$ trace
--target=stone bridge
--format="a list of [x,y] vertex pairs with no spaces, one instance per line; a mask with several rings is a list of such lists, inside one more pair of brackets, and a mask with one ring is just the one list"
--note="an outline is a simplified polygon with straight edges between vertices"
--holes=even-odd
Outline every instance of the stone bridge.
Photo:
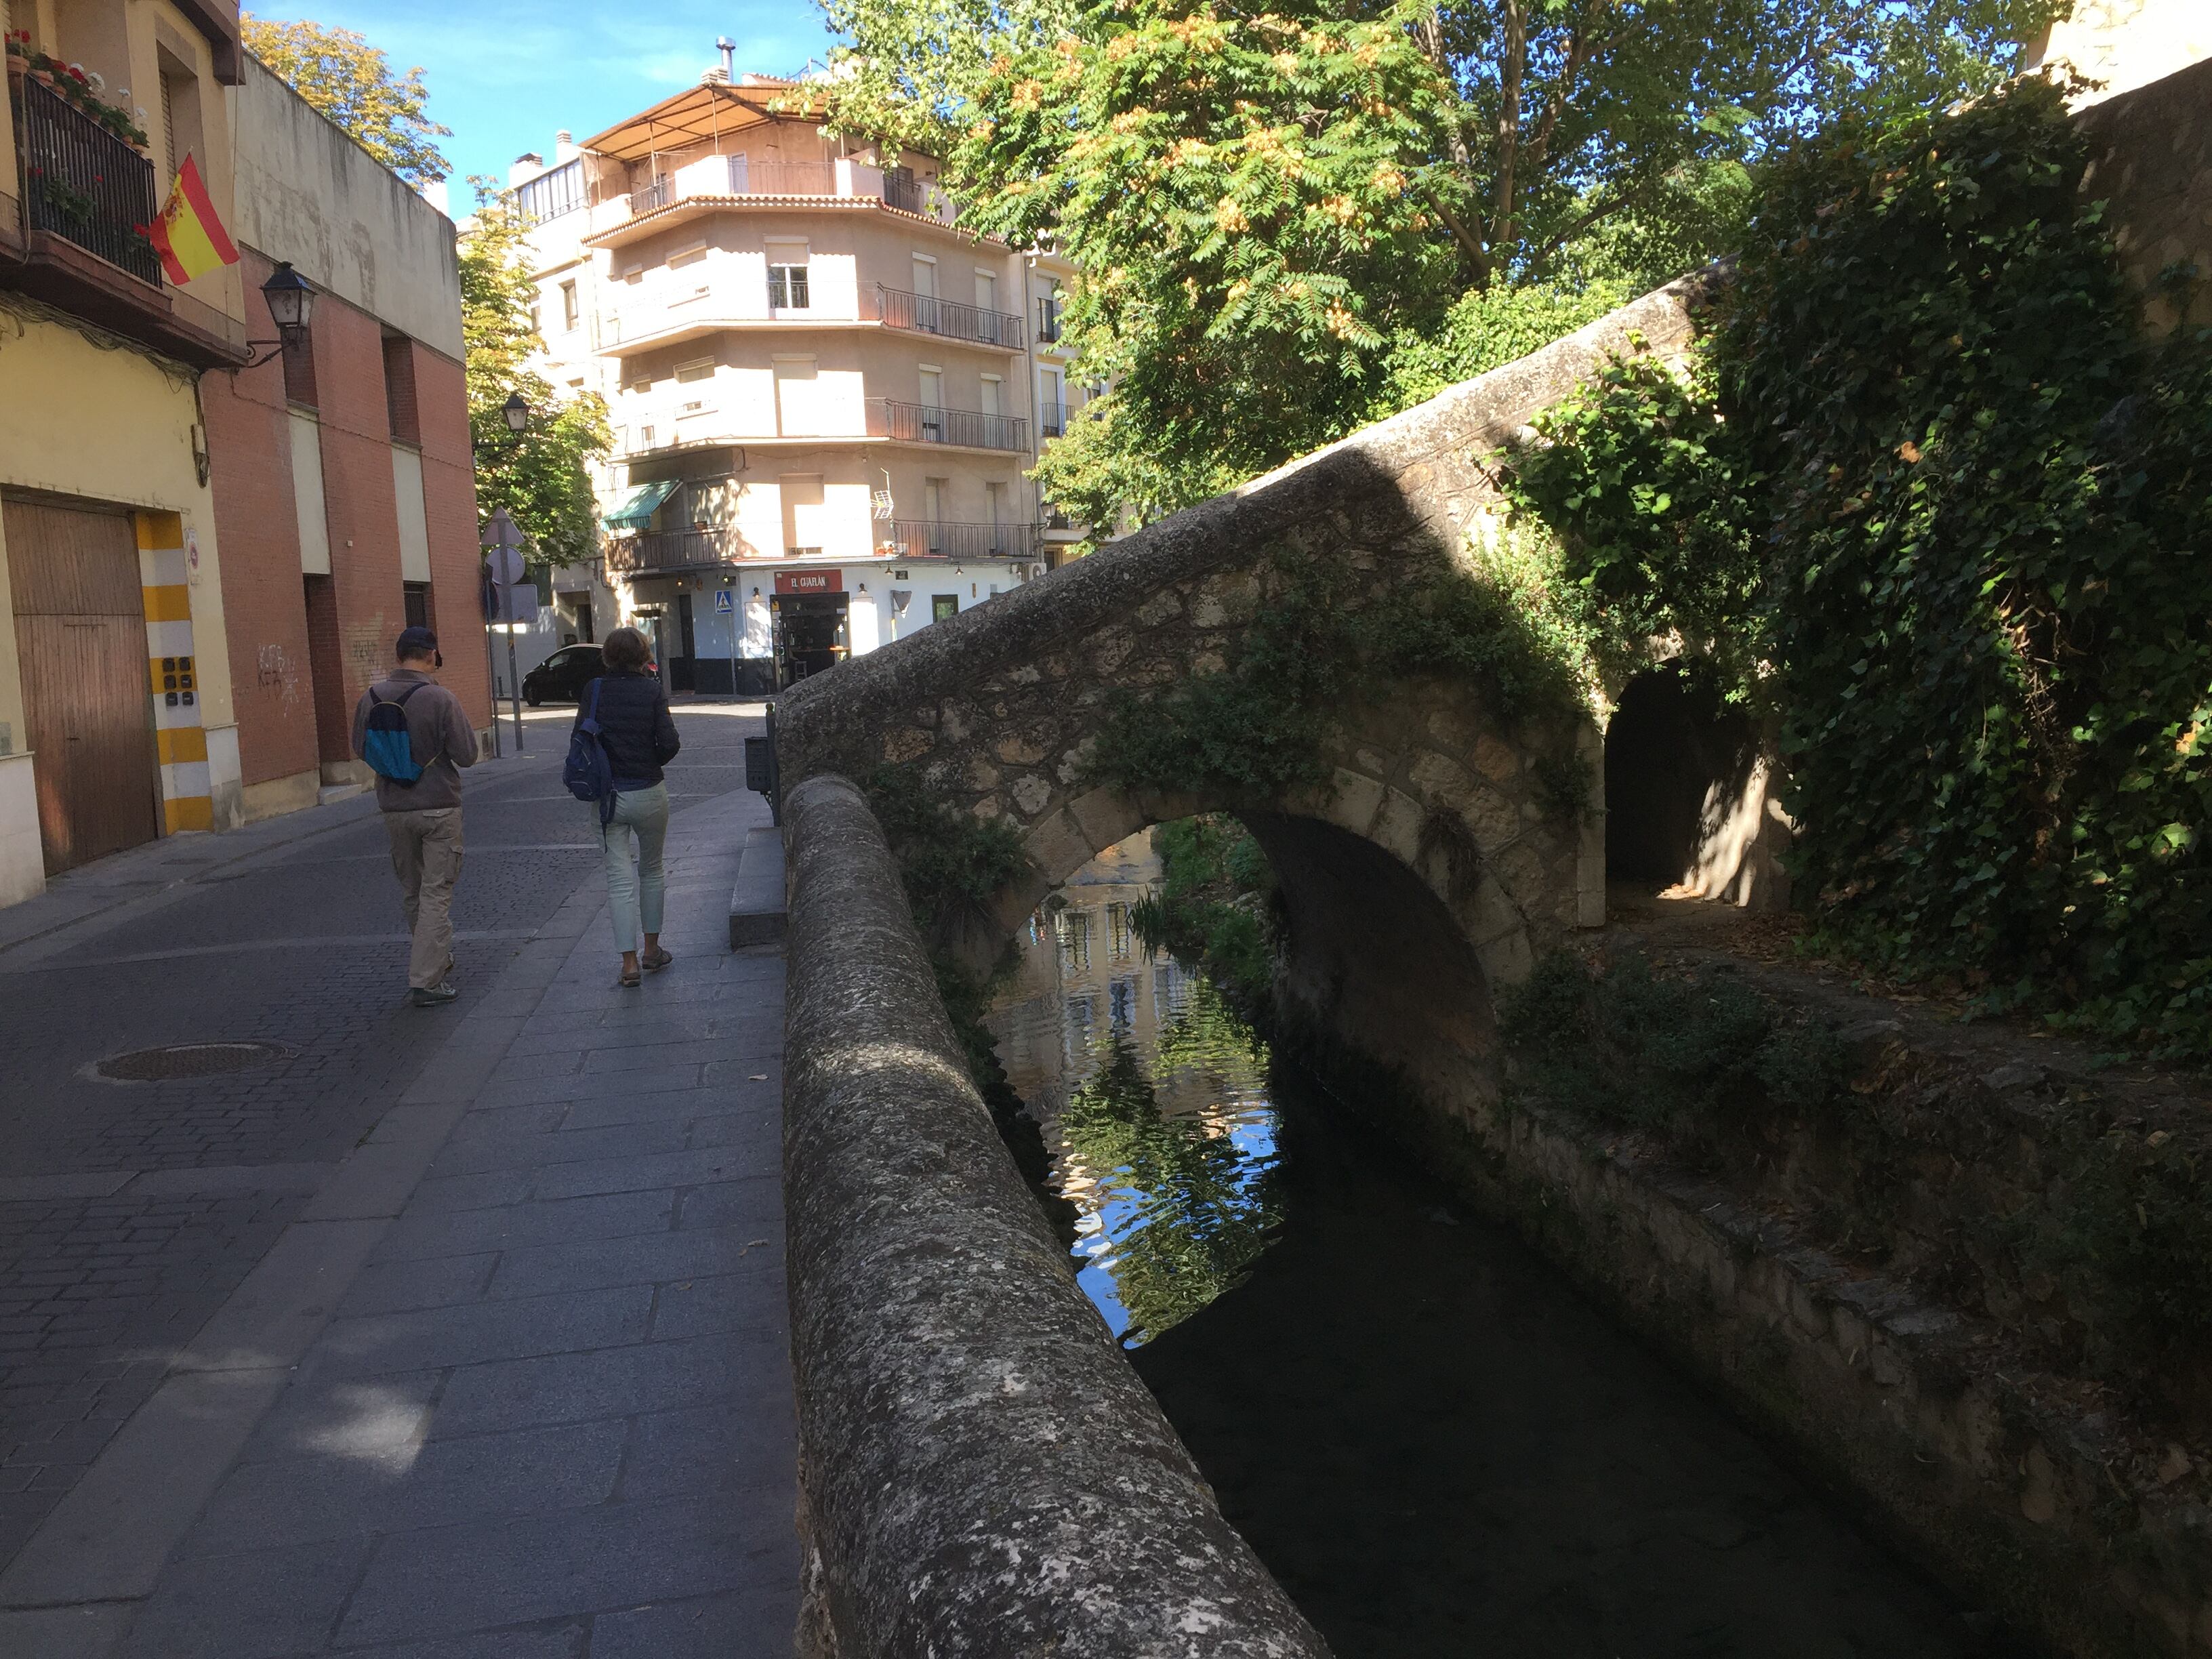
[[[1359,686],[1330,724],[1321,753],[1332,781],[1267,797],[1127,792],[1092,780],[1091,750],[1117,692],[1142,692],[1219,672],[1236,659],[1257,618],[1282,599],[1284,556],[1323,570],[1334,600],[1355,611],[1466,558],[1469,529],[1501,507],[1492,458],[1528,421],[1635,343],[1670,356],[1687,343],[1702,279],[1686,278],[1547,348],[1234,491],[1152,526],[1043,578],[794,688],[777,712],[783,787],[828,772],[860,780],[886,763],[915,770],[940,800],[1019,827],[1029,866],[989,907],[1000,938],[1012,934],[1046,892],[1101,851],[1146,825],[1202,811],[1232,811],[1251,829],[1273,863],[1287,908],[1285,988],[1328,1028],[1363,1033],[1364,1047],[1413,1060],[1415,1079],[1453,1095],[1488,1066],[1491,985],[1513,981],[1570,930],[1605,920],[1602,736],[1595,716],[1510,722],[1467,679],[1425,677]],[[1575,764],[1590,781],[1587,811],[1558,811],[1543,785],[1547,758]]]

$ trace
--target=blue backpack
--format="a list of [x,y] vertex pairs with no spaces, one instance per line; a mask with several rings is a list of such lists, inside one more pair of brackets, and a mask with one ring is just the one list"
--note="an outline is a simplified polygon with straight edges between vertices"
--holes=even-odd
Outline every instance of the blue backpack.
[[396,699],[384,700],[371,688],[372,706],[367,716],[362,757],[376,775],[405,787],[417,783],[425,769],[416,761],[404,711],[404,703],[423,686],[422,682],[409,686]]
[[596,713],[603,681],[595,678],[589,686],[586,702],[574,728],[562,773],[562,782],[579,800],[599,801],[602,826],[611,821],[616,798],[611,759]]

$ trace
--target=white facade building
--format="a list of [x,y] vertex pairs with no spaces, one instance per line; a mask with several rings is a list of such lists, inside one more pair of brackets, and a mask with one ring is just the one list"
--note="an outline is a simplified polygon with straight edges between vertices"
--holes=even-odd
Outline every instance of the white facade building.
[[955,228],[930,157],[850,144],[773,106],[793,83],[718,73],[578,145],[562,134],[550,166],[525,156],[510,179],[514,203],[530,221],[548,375],[560,386],[605,397],[617,442],[599,484],[608,538],[603,569],[559,572],[546,647],[630,620],[652,633],[672,690],[765,694],[1030,580],[1080,532],[1052,526],[1026,473],[1079,404],[1058,349],[1057,297],[1066,267]]

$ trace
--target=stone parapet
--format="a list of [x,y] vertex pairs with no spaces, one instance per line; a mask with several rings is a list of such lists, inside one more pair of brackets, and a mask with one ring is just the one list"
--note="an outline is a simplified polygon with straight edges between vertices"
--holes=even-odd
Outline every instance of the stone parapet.
[[1221,1513],[1199,1471],[1080,1290],[969,1077],[882,832],[854,785],[820,775],[788,790],[783,808],[791,869],[784,1173],[809,1595],[801,1646],[848,1659],[937,1654],[988,1659],[1055,1653],[1098,1659],[1321,1659],[1328,1650]]

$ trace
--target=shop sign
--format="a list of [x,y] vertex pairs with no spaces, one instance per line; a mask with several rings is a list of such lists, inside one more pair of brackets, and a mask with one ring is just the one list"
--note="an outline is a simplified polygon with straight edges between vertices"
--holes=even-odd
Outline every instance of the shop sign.
[[780,595],[830,593],[842,592],[842,572],[837,570],[822,571],[787,571],[775,573],[774,591]]

